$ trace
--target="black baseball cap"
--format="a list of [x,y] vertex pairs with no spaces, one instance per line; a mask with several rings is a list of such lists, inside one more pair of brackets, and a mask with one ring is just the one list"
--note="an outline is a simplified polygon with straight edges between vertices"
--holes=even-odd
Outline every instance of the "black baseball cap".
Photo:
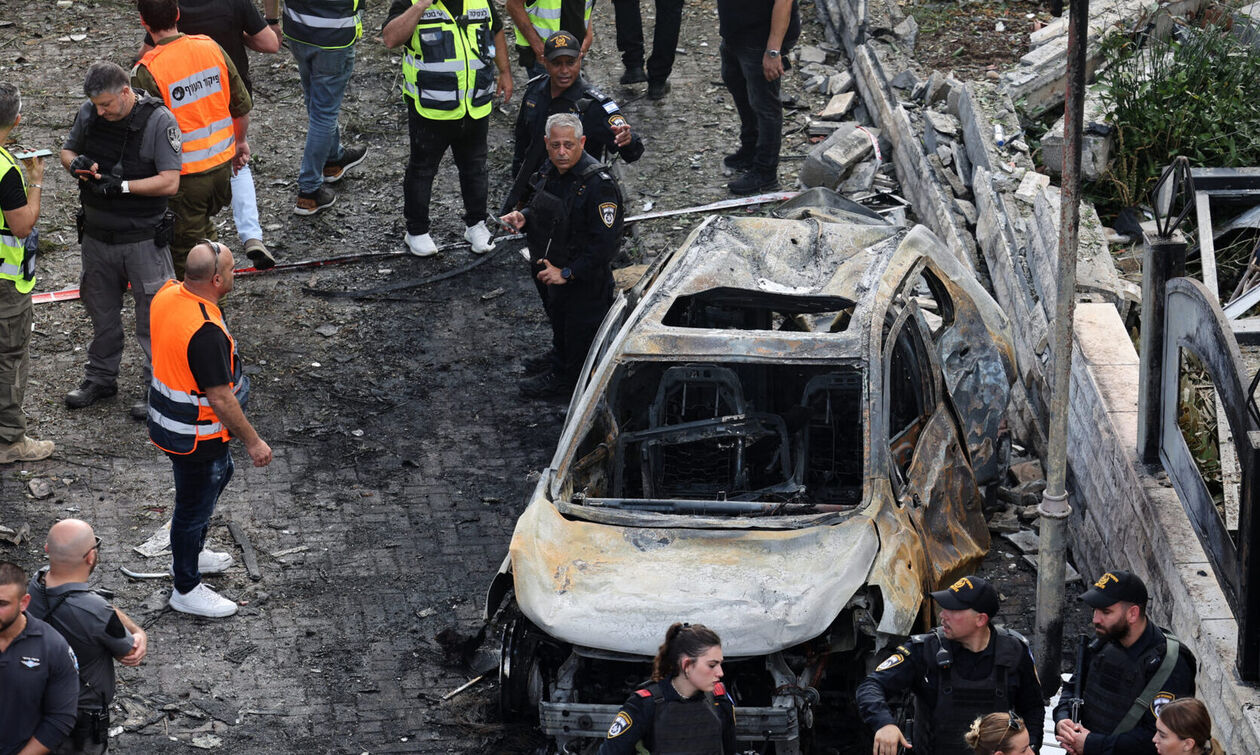
[[991,618],[999,612],[1000,604],[998,594],[988,580],[977,576],[967,576],[956,581],[949,588],[931,593],[932,598],[943,608],[950,610],[959,610],[970,609],[986,614]]
[[544,57],[548,60],[553,60],[557,57],[565,56],[577,58],[581,53],[580,43],[575,36],[565,31],[558,31],[551,34],[544,43]]
[[1105,572],[1086,592],[1078,597],[1092,608],[1106,608],[1120,601],[1128,602],[1144,607],[1149,599],[1147,589],[1141,578],[1131,572],[1120,570]]

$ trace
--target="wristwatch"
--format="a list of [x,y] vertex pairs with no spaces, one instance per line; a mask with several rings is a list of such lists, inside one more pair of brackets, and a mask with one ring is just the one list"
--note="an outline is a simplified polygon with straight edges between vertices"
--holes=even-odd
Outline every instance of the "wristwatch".
[[567,280],[571,279],[572,275],[571,267],[566,267],[561,270],[561,275],[562,279]]
[[269,17],[264,19],[266,24],[269,26],[272,25],[279,25],[281,20],[280,18],[271,18]]
[[767,49],[765,53],[768,56],[772,58],[778,58],[780,55],[780,51],[776,49]]

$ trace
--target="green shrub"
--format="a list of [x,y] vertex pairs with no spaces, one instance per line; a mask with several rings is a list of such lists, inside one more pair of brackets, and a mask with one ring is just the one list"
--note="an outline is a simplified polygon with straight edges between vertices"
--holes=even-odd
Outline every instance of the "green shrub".
[[1148,39],[1142,46],[1127,38],[1115,37],[1103,46],[1108,71],[1100,79],[1102,97],[1111,111],[1111,122],[1117,131],[1110,170],[1093,189],[1097,203],[1116,208],[1143,203],[1162,170],[1176,156],[1184,154],[1195,167],[1239,167],[1260,165],[1260,55],[1219,26],[1211,25],[1202,28],[1180,27],[1180,39],[1166,42]]

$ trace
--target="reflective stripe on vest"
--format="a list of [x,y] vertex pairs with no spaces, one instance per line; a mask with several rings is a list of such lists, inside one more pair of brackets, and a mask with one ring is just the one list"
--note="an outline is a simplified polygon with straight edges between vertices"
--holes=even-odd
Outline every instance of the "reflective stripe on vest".
[[[19,293],[29,293],[35,285],[34,267],[34,257],[27,258],[24,240],[17,237],[10,231],[7,218],[0,211],[0,279],[11,280]],[[16,161],[8,151],[0,146],[0,181],[11,171],[16,171],[22,184],[24,195],[27,190],[25,179]]]
[[140,61],[155,79],[164,102],[175,116],[182,133],[181,175],[200,173],[228,162],[234,157],[236,148],[233,120],[229,109],[231,100],[228,71],[221,48],[208,37],[201,35],[188,35],[154,47]]
[[466,0],[465,12],[458,23],[439,0],[424,11],[409,41],[403,59],[403,91],[411,98],[417,112],[423,117],[435,120],[456,120],[464,117],[481,118],[488,116],[492,107],[495,82],[493,62],[495,47],[490,29],[491,15],[488,0]]
[[243,405],[248,399],[248,379],[242,374],[234,340],[228,331],[217,306],[189,292],[177,280],[167,282],[154,297],[150,306],[153,373],[148,395],[149,404],[148,427],[151,441],[165,452],[182,455],[192,453],[200,441],[214,439],[229,440],[230,434],[215,413],[206,394],[199,389],[188,364],[187,352],[192,337],[207,321],[221,329],[229,341],[233,392]]
[[[524,6],[530,19],[531,24],[541,40],[545,41],[552,33],[559,31],[561,27],[562,7],[564,0],[538,0],[533,4]],[[585,28],[589,26],[595,0],[584,0],[584,29],[582,34],[575,35],[580,39],[585,38]],[[519,28],[515,32],[516,46],[526,47],[531,46]]]
[[283,34],[288,38],[310,45],[327,49],[340,49],[354,44],[362,36],[362,14],[359,0],[325,0],[318,2],[311,0],[287,0],[285,4]]

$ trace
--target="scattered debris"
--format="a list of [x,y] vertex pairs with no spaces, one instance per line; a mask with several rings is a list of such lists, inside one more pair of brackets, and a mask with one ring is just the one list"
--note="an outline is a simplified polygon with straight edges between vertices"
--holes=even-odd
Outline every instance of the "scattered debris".
[[485,678],[487,674],[481,674],[443,696],[442,701],[448,700],[469,689]]
[[340,331],[340,327],[330,323],[326,323],[315,328],[315,332],[324,337],[331,337],[336,335]]
[[29,481],[28,488],[30,495],[36,499],[43,499],[51,496],[53,492],[53,488],[51,483],[48,479],[37,477]]
[[284,556],[291,555],[297,553],[304,552],[309,550],[309,546],[305,545],[298,546],[281,550],[272,552],[271,556],[278,559]]
[[170,555],[170,520],[168,520],[160,527],[143,543],[133,548],[134,551],[147,558]]
[[257,562],[256,552],[242,527],[236,521],[229,521],[228,528],[230,533],[242,552],[242,561],[251,580],[258,581],[262,579],[262,574]]
[[28,523],[23,523],[15,529],[0,525],[0,540],[4,540],[16,546],[29,539],[30,535],[30,527]]

